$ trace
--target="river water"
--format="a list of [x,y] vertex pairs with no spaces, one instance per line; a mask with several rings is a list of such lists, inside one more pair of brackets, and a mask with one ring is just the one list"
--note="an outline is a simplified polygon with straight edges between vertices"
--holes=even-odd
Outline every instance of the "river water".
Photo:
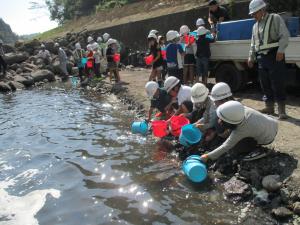
[[129,127],[135,116],[134,112],[127,111],[125,107],[113,96],[91,96],[83,91],[61,88],[47,88],[18,92],[8,95],[0,95],[0,224],[45,225],[61,224],[68,225],[127,224],[236,224],[241,210],[225,201],[215,179],[211,179],[200,185],[195,185],[186,180],[180,169],[180,163],[173,154],[163,158],[155,149],[155,140],[151,136],[143,137],[131,134]]

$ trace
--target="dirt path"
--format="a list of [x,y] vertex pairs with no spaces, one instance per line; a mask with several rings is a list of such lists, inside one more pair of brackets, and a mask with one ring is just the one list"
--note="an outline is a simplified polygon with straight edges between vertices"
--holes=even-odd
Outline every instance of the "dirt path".
[[[271,146],[273,148],[281,152],[287,153],[292,155],[298,160],[300,160],[300,97],[297,97],[289,95],[287,105],[287,112],[290,117],[288,120],[279,122],[279,132],[275,141]],[[122,80],[129,83],[127,87],[128,89],[128,94],[132,96],[137,102],[142,103],[147,110],[149,107],[149,100],[146,95],[144,88],[145,84],[148,80],[150,70],[142,69],[136,69],[134,70],[126,70],[121,72]],[[261,99],[261,94],[258,88],[250,88],[245,91],[235,94],[236,99],[240,101],[244,104],[255,109],[261,109],[264,105]],[[296,187],[300,187],[300,171],[299,166],[294,172],[290,179],[292,185]]]

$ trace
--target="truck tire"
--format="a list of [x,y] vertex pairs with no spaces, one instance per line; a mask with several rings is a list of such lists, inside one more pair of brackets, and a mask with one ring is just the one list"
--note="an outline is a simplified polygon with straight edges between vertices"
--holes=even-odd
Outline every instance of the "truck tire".
[[235,92],[239,90],[243,85],[243,75],[233,64],[225,63],[227,64],[222,64],[216,68],[215,74],[216,82],[224,82],[228,84],[233,92]]

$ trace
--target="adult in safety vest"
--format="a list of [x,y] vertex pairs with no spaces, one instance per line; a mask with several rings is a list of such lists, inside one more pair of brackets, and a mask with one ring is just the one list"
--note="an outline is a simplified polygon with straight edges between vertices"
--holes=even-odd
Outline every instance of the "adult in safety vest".
[[274,102],[278,102],[278,109],[279,119],[286,119],[287,117],[285,110],[285,99],[286,101],[285,86],[286,73],[285,62],[285,49],[287,48],[289,41],[289,32],[282,18],[277,14],[270,14],[266,12],[266,3],[262,0],[251,0],[249,7],[249,14],[255,18],[256,22],[253,27],[251,44],[248,62],[248,66],[252,68],[256,60],[258,64],[259,77],[262,90],[264,95],[265,108],[260,111],[267,114],[274,114]]

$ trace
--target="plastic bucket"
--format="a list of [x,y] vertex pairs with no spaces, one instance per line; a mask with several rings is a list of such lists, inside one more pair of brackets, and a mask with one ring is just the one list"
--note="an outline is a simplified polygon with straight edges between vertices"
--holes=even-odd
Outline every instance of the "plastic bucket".
[[154,59],[153,55],[150,55],[144,58],[146,65],[151,65]]
[[193,44],[195,41],[195,37],[194,36],[186,35],[184,37],[184,41],[186,45],[191,44]]
[[85,57],[81,59],[81,64],[84,65],[87,63],[88,59]]
[[168,135],[168,125],[167,121],[161,120],[157,121],[153,121],[152,124],[153,135],[160,138],[164,137]]
[[88,69],[89,68],[93,68],[93,62],[91,61],[87,61],[86,65]]
[[145,135],[146,135],[148,131],[148,124],[144,121],[140,122],[133,122],[131,126],[131,129],[132,133],[137,134],[135,133],[139,133]]
[[187,147],[188,147],[191,145],[192,145],[196,144],[200,142],[202,137],[202,132],[197,128],[193,126],[195,125],[189,124],[184,126],[183,125],[181,132],[179,140],[181,144]]
[[114,54],[113,58],[114,62],[120,62],[120,54],[116,54],[118,53]]
[[75,76],[69,76],[71,80],[72,86],[73,87],[77,87],[78,82],[78,78]]
[[192,155],[185,160],[182,165],[182,169],[184,173],[188,178],[190,180],[194,182],[199,183],[205,180],[207,176],[207,169],[205,165],[201,160],[200,156],[196,155]]
[[165,59],[167,58],[166,51],[167,50],[163,50],[161,51],[162,55],[162,58]]
[[181,132],[181,128],[186,125],[190,123],[190,121],[186,118],[182,116],[173,116],[170,120],[171,128],[171,132],[173,136],[179,137]]

